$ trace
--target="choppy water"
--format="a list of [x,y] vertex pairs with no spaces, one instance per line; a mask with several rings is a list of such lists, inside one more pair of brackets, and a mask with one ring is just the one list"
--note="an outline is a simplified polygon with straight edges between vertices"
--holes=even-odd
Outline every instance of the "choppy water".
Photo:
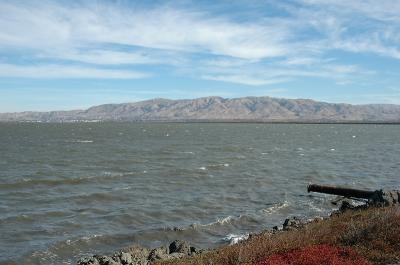
[[305,193],[308,182],[347,185],[359,188],[391,188],[400,186],[400,125],[317,125],[273,124],[217,124],[117,123],[75,124],[38,124],[0,124],[0,264],[74,264],[78,258],[87,254],[108,253],[133,243],[151,247],[166,243],[178,238],[188,240],[200,247],[210,247],[222,244],[234,237],[281,224],[284,218],[291,215],[313,216],[327,214],[332,208],[330,201],[332,197]]

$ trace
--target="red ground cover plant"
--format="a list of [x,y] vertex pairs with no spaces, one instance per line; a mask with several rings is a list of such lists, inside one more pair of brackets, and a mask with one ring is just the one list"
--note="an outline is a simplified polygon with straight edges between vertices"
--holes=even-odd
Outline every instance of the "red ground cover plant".
[[279,254],[275,254],[267,257],[256,264],[257,265],[371,265],[373,264],[366,260],[361,257],[354,251],[350,248],[346,247],[338,247],[326,245],[316,245],[285,253]]

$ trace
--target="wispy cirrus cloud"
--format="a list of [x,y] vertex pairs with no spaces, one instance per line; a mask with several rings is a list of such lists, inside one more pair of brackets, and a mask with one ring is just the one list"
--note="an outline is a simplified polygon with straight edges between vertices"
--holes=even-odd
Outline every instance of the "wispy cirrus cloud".
[[336,1],[308,0],[299,0],[298,2],[304,5],[298,10],[289,9],[293,15],[304,21],[308,21],[310,27],[319,32],[322,37],[319,41],[314,41],[315,46],[323,52],[331,50],[339,50],[358,53],[367,53],[385,56],[390,58],[399,59],[400,47],[399,43],[400,37],[400,19],[398,15],[400,11],[400,3],[395,0],[372,1],[370,0],[360,1],[362,0],[346,1],[340,0]]
[[38,58],[46,59],[50,58],[55,59],[93,64],[100,65],[130,65],[153,64],[159,64],[164,62],[159,58],[154,57],[156,56],[149,55],[144,52],[136,52],[108,50],[94,49],[88,50],[78,50],[64,51],[62,54],[58,53],[52,54],[47,52],[46,54],[38,55]]
[[[210,8],[166,3],[160,5],[142,6],[119,2],[98,1],[94,2],[26,1],[0,3],[0,54],[15,54],[11,59],[1,59],[2,76],[37,78],[110,78],[133,79],[159,75],[157,71],[150,68],[141,69],[142,65],[167,65],[169,73],[204,79],[256,86],[284,83],[302,78],[322,78],[341,84],[365,80],[378,73],[367,66],[350,63],[344,58],[333,54],[337,51],[358,54],[370,54],[387,57],[396,60],[400,59],[400,20],[398,15],[400,8],[398,1],[346,1],[299,0],[275,3],[276,13],[263,13],[241,19],[230,13],[214,13]],[[259,3],[267,10],[271,3]]]
[[55,2],[39,2],[34,1],[20,4],[1,3],[1,12],[0,21],[2,28],[0,39],[0,46],[30,48],[44,51],[48,48],[62,51],[68,49],[107,43],[111,44],[136,46],[155,49],[189,52],[200,52],[252,59],[257,59],[285,54],[285,49],[280,41],[285,38],[286,29],[275,25],[260,25],[256,23],[240,23],[234,22],[225,17],[211,17],[206,13],[198,11],[174,9],[168,6],[163,6],[153,9],[127,9],[116,5],[104,4],[87,4],[81,3],[76,6],[65,5]]
[[132,79],[145,78],[151,75],[148,73],[137,72],[126,70],[121,70],[103,69],[90,67],[78,66],[53,65],[49,64],[43,65],[24,65],[2,64],[0,62],[0,77],[13,77],[22,78],[45,79],[81,78],[100,79]]

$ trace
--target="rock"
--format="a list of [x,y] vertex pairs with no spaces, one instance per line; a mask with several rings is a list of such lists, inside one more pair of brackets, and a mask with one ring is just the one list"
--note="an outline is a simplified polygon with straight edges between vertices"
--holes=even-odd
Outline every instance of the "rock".
[[124,265],[128,265],[132,263],[133,261],[132,262],[132,258],[131,254],[123,252],[121,252],[120,257],[121,263]]
[[77,261],[77,265],[100,265],[99,260],[98,262],[97,258],[93,257],[84,257],[86,258],[82,258]]
[[172,242],[168,248],[164,247],[160,247],[152,250],[149,255],[148,260],[151,261],[160,260],[164,260],[179,259],[188,256],[194,255],[200,251],[195,248],[196,247],[191,246],[186,242],[184,241],[176,240]]
[[[131,247],[123,249],[120,253],[124,253],[124,257],[129,260],[130,260],[131,263],[127,263],[127,264],[132,265],[146,265],[149,263],[148,260],[149,255],[150,251],[149,249],[140,247],[141,246],[131,246]],[[128,258],[128,255],[130,255],[131,259]],[[121,260],[122,262],[122,258],[121,256]]]
[[385,191],[387,192],[383,192],[383,198],[385,202],[385,206],[391,206],[400,203],[400,191]]
[[339,209],[340,212],[344,212],[348,210],[352,210],[356,207],[349,202],[345,200],[343,201],[342,202],[342,203]]
[[184,257],[187,255],[184,253],[180,253],[177,252],[169,254],[169,259],[179,259]]
[[148,265],[149,263],[148,258],[149,254],[149,250],[147,249],[136,246],[133,246],[114,253],[111,257],[109,256],[98,256],[96,255],[90,258],[83,258],[78,261],[76,265]]
[[120,265],[120,263],[116,261],[111,257],[107,256],[95,256],[98,260],[100,265]]
[[199,252],[199,251],[196,247],[192,246],[190,246],[190,250],[191,254],[190,252],[191,255],[196,254],[200,253]]
[[369,204],[377,206],[391,206],[400,203],[400,191],[395,190],[391,191],[389,191],[377,190],[371,198],[369,198]]
[[291,217],[286,219],[285,220],[283,226],[283,230],[287,231],[290,230],[295,230],[301,228],[306,223],[297,217]]
[[162,247],[156,248],[150,251],[150,253],[148,257],[148,260],[152,261],[159,260],[165,260],[170,259],[169,253],[169,249],[163,246]]
[[125,248],[120,251],[116,252],[111,256],[100,256],[94,255],[93,257],[80,259],[77,263],[77,265],[148,265],[152,262],[158,260],[167,260],[183,258],[183,257],[195,255],[203,251],[189,245],[186,241],[175,240],[167,247],[164,246],[150,250],[139,246],[133,246]]
[[192,253],[191,250],[190,246],[187,242],[179,240],[174,240],[169,246],[169,252],[170,254],[175,253],[181,253],[189,255]]

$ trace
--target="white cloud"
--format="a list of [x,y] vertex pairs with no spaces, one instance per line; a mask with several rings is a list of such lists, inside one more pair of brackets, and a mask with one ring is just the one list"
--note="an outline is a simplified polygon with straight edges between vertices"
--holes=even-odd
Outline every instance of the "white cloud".
[[315,6],[315,5],[319,5],[334,11],[338,13],[342,13],[353,16],[357,13],[366,17],[371,18],[378,20],[385,21],[400,21],[399,13],[400,7],[400,2],[397,0],[382,0],[378,1],[372,0],[354,0],[350,1],[346,0],[300,0],[301,2]]
[[106,50],[99,50],[77,51],[69,51],[71,52],[66,51],[61,54],[44,54],[38,57],[47,58],[58,58],[62,60],[68,60],[93,64],[106,65],[124,65],[147,64],[158,64],[163,62],[159,59],[155,58],[154,57],[145,53],[137,52],[129,52]]
[[317,58],[307,57],[291,57],[286,60],[281,62],[281,64],[291,66],[298,66],[305,65],[307,66],[315,64],[321,61]]
[[20,4],[14,3],[0,3],[0,25],[1,29],[0,46],[27,47],[40,50],[50,49],[61,50],[82,46],[106,43],[139,46],[148,48],[192,52],[203,52],[252,59],[258,59],[285,54],[285,49],[280,41],[286,34],[285,29],[275,25],[260,25],[256,23],[236,23],[224,17],[211,17],[204,13],[185,10],[174,9],[165,6],[155,9],[148,10],[124,9],[116,5],[112,6],[106,4],[70,6],[45,2],[32,2]]
[[354,38],[352,39],[339,39],[332,42],[332,48],[354,52],[361,53],[374,53],[382,55],[387,57],[391,57],[395,59],[400,59],[400,49],[396,47],[385,45],[380,41],[366,38],[360,38],[356,39]]
[[85,78],[108,79],[133,79],[144,78],[149,77],[149,74],[145,73],[123,70],[115,70],[94,68],[77,66],[49,65],[32,65],[26,66],[7,64],[0,64],[0,77],[9,77],[32,78]]
[[261,65],[257,63],[244,61],[235,59],[226,60],[200,61],[194,69],[184,70],[184,74],[196,74],[201,73],[200,77],[203,79],[221,81],[256,86],[268,85],[288,82],[296,80],[298,78],[319,78],[333,80],[335,83],[343,85],[357,82],[360,80],[367,79],[375,76],[375,72],[353,64],[341,64],[331,59],[319,59],[311,60],[300,58],[301,59],[294,58],[294,62],[288,60],[278,61],[274,63]]
[[289,80],[285,78],[265,78],[252,76],[248,75],[232,74],[226,74],[224,75],[205,75],[201,76],[201,78],[209,80],[214,80],[227,82],[256,86],[263,85],[267,85],[285,82]]
[[[400,60],[400,18],[400,2],[387,0],[378,1],[310,0],[298,0],[296,5],[276,3],[279,8],[286,8],[286,16],[256,17],[245,20],[237,20],[229,14],[218,14],[196,10],[196,5],[189,9],[167,4],[153,8],[127,7],[120,3],[92,2],[58,2],[33,0],[24,2],[0,2],[0,54],[12,52],[31,58],[33,64],[26,66],[15,65],[11,62],[1,65],[3,71],[0,75],[36,77],[44,78],[46,70],[51,77],[70,77],[111,78],[139,78],[148,75],[119,69],[120,65],[165,64],[171,66],[177,73],[199,78],[224,81],[257,86],[285,82],[301,77],[315,77],[331,79],[338,83],[345,84],[373,74],[373,72],[353,64],[342,63],[328,53],[337,50],[359,53],[371,53]],[[75,67],[63,65],[63,60],[92,65]],[[57,65],[42,64],[36,60],[60,60]]]
[[384,0],[380,1],[366,0],[356,0],[352,1],[336,0],[298,0],[306,5],[299,10],[291,10],[292,14],[301,21],[308,21],[309,26],[321,34],[322,38],[313,42],[316,48],[324,52],[332,50],[340,50],[358,53],[368,53],[375,54],[396,59],[400,59],[400,48],[399,44],[400,36],[400,2],[396,0]]

